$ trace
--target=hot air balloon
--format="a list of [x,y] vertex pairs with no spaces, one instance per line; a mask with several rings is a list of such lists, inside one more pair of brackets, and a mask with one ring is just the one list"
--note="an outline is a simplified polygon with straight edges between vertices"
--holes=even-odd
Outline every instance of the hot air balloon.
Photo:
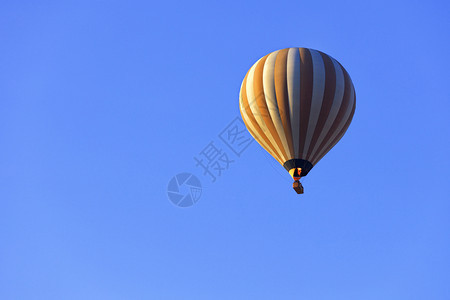
[[344,135],[352,120],[356,105],[355,89],[349,75],[339,62],[327,54],[316,50],[305,48],[287,48],[270,53],[258,60],[247,73],[242,83],[240,91],[240,111],[244,122],[248,130],[257,142],[275,158],[290,174],[294,180],[293,187],[298,194],[303,193],[303,188],[300,182],[300,178],[307,175],[310,171]]

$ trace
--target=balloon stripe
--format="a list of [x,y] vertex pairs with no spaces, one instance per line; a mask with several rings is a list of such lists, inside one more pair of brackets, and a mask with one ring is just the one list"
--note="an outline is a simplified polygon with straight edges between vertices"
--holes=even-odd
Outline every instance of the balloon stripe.
[[315,148],[316,144],[321,133],[328,118],[332,105],[336,87],[336,73],[334,69],[333,62],[329,56],[319,51],[319,52],[324,63],[325,71],[325,81],[323,97],[322,105],[312,138],[311,142],[306,158],[308,161],[311,157],[311,154]]
[[350,112],[349,117],[348,115],[347,121],[339,133],[333,140],[331,144],[322,152],[320,156],[313,161],[313,164],[315,164],[329,152],[340,140],[343,137],[347,130],[353,118],[354,113],[356,108],[355,102],[353,102],[353,107]]
[[322,143],[325,137],[328,133],[335,120],[340,108],[343,99],[345,87],[344,75],[342,69],[335,59],[330,57],[333,63],[336,79],[336,85],[334,97],[332,102],[332,106],[324,127],[317,141],[311,154],[311,157],[314,157],[317,153],[317,152],[321,150],[319,147]]
[[309,119],[303,152],[305,158],[306,158],[319,116],[321,109],[322,104],[325,85],[325,69],[323,60],[319,52],[315,50],[310,50],[311,55],[313,63],[313,90],[311,102],[311,109],[309,113]]
[[351,80],[347,72],[341,67],[344,74],[345,81],[345,85],[344,98],[340,108],[339,112],[333,125],[330,131],[327,135],[322,143],[324,145],[319,148],[323,149],[317,155],[311,159],[317,162],[325,155],[326,150],[334,139],[339,133],[341,129],[346,123],[349,115],[352,109],[351,103],[354,99],[354,95]]
[[245,114],[245,110],[242,107],[242,101],[240,101],[240,109],[241,115],[248,130],[255,140],[271,155],[277,160],[277,156],[271,149],[266,142],[257,135],[255,131],[257,131],[255,129],[249,120],[248,116]]
[[[300,115],[297,113],[300,109],[300,84],[299,86],[300,78],[300,56],[299,52],[297,48],[290,48],[288,52],[287,61],[287,83],[288,97],[291,125],[292,135],[295,137],[299,135],[300,123]],[[297,153],[299,150],[299,139],[293,139],[294,153]]]
[[[242,93],[242,106],[241,110],[243,109],[247,118],[243,120],[246,124],[250,124],[253,126],[254,132],[258,138],[257,140],[261,145],[261,139],[271,151],[276,159],[281,163],[282,159],[261,128],[255,118],[251,109],[251,105],[249,103],[247,93],[248,89],[247,88],[247,82],[249,78],[249,74],[250,74],[253,68],[253,66],[246,75],[243,82],[242,89],[241,87]],[[254,106],[254,103],[251,104]]]
[[263,87],[268,110],[279,137],[280,137],[283,147],[286,152],[288,159],[293,159],[294,155],[290,150],[286,137],[277,104],[275,90],[275,84],[273,79],[276,57],[279,51],[275,51],[269,55],[265,63],[263,71]]
[[[282,161],[282,158],[278,156],[278,154],[274,152],[271,146],[266,141],[263,137],[258,134],[258,129],[253,124],[244,107],[244,100],[240,100],[240,109],[243,120],[246,125],[247,128],[256,141],[267,151],[278,161]],[[243,99],[243,96],[240,98]]]
[[276,97],[278,108],[282,121],[285,134],[289,147],[291,153],[295,153],[293,147],[293,138],[291,128],[291,122],[289,112],[289,106],[287,98],[288,96],[286,77],[286,70],[288,49],[284,49],[279,51],[276,58],[274,74],[274,81],[275,85]]
[[296,154],[296,158],[305,159],[306,153],[303,152],[304,147],[305,149],[307,130],[309,121],[309,115],[311,110],[311,106],[313,90],[313,68],[312,57],[309,49],[302,48],[300,49],[301,65],[300,70],[301,74],[300,81],[300,129],[299,136],[295,137],[295,138],[299,139],[299,150]]
[[273,145],[277,148],[277,151],[286,162],[287,156],[283,146],[274,125],[267,107],[267,105],[263,87],[263,71],[265,63],[267,59],[268,55],[267,55],[257,63],[254,70],[253,79],[253,90],[256,96],[256,105],[261,116],[262,126],[264,126],[269,132],[268,136]]
[[247,99],[251,99],[251,103],[249,103],[250,108],[252,112],[252,114],[260,128],[261,128],[264,134],[267,138],[274,149],[273,150],[281,156],[281,152],[274,140],[264,121],[262,112],[260,111],[258,103],[258,98],[264,97],[261,90],[255,90],[255,82],[258,81],[255,76],[255,71],[260,64],[260,63],[265,61],[266,56],[257,61],[252,67],[249,72],[246,87]]

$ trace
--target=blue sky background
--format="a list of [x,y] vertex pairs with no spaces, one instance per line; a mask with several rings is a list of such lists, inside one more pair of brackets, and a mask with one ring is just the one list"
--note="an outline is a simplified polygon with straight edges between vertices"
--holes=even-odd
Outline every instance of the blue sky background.
[[[447,1],[264,1],[235,2],[164,1],[3,1],[0,5],[0,299],[341,299],[450,300],[450,180],[449,62],[450,6]],[[192,160],[211,140],[221,146],[218,134],[239,114],[238,97],[241,80],[254,62],[267,53],[286,47],[308,47],[326,52],[341,62],[351,75],[357,94],[357,112],[345,137],[304,179],[305,195],[297,196],[287,173],[255,142],[212,184]],[[189,208],[178,208],[169,201],[166,191],[169,180],[180,172],[193,172],[204,185],[201,201]]]

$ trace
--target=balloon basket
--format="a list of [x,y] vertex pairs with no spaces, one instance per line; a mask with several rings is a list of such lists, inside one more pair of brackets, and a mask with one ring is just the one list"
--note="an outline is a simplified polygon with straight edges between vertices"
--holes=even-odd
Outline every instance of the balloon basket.
[[302,194],[304,193],[304,189],[301,183],[297,180],[295,181],[294,181],[293,185],[293,189],[295,190],[297,194]]

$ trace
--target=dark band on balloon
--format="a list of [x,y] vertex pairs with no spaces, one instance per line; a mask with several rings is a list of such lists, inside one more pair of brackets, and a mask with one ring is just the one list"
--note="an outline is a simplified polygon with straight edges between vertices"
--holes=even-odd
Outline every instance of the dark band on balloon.
[[301,173],[301,177],[306,176],[308,173],[313,167],[312,163],[306,160],[300,159],[293,159],[286,161],[283,165],[286,170],[288,171],[294,168],[300,168],[302,169]]

